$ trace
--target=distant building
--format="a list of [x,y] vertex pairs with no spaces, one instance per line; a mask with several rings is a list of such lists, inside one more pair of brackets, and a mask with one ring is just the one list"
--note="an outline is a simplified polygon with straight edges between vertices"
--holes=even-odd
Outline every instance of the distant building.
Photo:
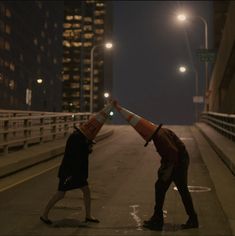
[[104,106],[105,100],[103,95],[106,91],[111,92],[112,86],[112,68],[111,53],[104,49],[102,45],[106,42],[111,40],[111,14],[111,1],[90,0],[78,1],[71,1],[68,0],[64,1],[65,7],[64,15],[63,38],[63,90],[62,94],[63,100],[63,111],[74,112],[89,112],[90,108],[91,88],[90,84],[91,80],[91,50],[95,45],[93,64],[93,111],[97,111]]
[[213,66],[213,70],[210,83],[209,92],[209,110],[215,112],[226,113],[231,114],[235,114],[235,49],[235,1],[213,1],[214,7],[214,21],[215,47],[217,54],[216,59]]
[[61,111],[61,85],[62,45],[63,5],[63,1],[0,1],[0,109],[21,109],[49,111]]

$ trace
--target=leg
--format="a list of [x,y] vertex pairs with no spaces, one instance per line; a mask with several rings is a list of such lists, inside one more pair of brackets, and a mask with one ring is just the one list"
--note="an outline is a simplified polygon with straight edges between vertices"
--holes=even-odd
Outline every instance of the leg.
[[197,215],[194,209],[192,198],[190,193],[188,189],[187,182],[187,168],[183,170],[181,170],[176,172],[176,176],[174,180],[174,181],[179,192],[183,203],[187,214],[188,214],[189,217],[187,223],[182,225],[182,228],[197,228],[199,223],[198,222]]
[[90,190],[88,185],[85,186],[80,189],[82,190],[84,199],[85,213],[86,216],[85,217],[86,221],[92,222],[99,223],[99,221],[93,217],[92,218],[91,211],[91,201]]
[[184,166],[175,171],[174,178],[174,182],[179,192],[183,203],[187,214],[190,216],[196,215],[193,204],[191,195],[188,189],[188,183],[187,176],[188,166]]
[[155,184],[155,204],[154,213],[153,217],[155,217],[159,219],[163,220],[163,207],[166,193],[171,183],[171,180],[165,182],[159,178]]
[[165,182],[159,178],[155,184],[155,205],[154,212],[150,220],[144,221],[144,223],[143,227],[145,227],[154,230],[162,230],[163,224],[164,223],[163,216],[163,207],[164,203],[165,195],[171,183],[171,180]]
[[46,206],[44,211],[41,217],[42,219],[41,218],[42,222],[44,218],[45,222],[44,220],[45,224],[48,220],[48,224],[50,224],[49,221],[50,221],[48,217],[50,211],[53,206],[60,200],[64,198],[65,194],[65,192],[61,191],[57,191],[51,198]]

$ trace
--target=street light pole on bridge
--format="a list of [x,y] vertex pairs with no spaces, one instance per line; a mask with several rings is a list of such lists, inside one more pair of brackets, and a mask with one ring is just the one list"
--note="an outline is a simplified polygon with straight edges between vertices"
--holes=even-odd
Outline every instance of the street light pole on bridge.
[[[205,61],[205,93],[204,97],[205,103],[205,110],[208,111],[209,111],[208,97],[209,85],[208,67],[208,61]],[[193,15],[195,16],[191,16],[191,18],[197,18],[201,20],[203,22],[204,26],[204,46],[207,51],[208,51],[208,24],[204,17],[197,15]],[[180,14],[177,16],[178,20],[182,22],[186,20],[187,18],[186,14]]]
[[96,48],[101,47],[105,47],[107,49],[111,49],[113,47],[112,43],[109,42],[107,43],[93,46],[91,50],[90,57],[90,113],[93,113],[93,96],[94,74],[94,52]]

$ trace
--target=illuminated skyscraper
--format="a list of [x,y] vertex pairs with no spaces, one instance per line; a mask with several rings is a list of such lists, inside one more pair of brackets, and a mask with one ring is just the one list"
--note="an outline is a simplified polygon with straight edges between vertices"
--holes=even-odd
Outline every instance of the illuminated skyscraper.
[[0,109],[11,109],[51,111],[61,111],[61,100],[62,42],[63,10],[63,2],[59,1],[0,1]]
[[93,110],[96,111],[100,109],[104,104],[104,100],[103,93],[107,90],[111,90],[111,73],[112,69],[111,56],[110,52],[104,52],[102,45],[108,40],[110,40],[111,30],[111,1],[83,0],[85,1],[68,1],[64,1],[65,6],[63,38],[63,90],[62,94],[63,104],[63,110],[71,112],[88,112],[90,109],[90,97],[91,51],[94,46],[98,46],[94,52],[93,84]]

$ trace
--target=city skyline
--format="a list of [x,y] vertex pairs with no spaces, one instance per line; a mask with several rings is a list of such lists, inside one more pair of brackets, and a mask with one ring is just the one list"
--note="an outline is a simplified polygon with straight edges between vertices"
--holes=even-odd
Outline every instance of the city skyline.
[[[75,46],[71,49],[77,62],[74,64],[78,71],[75,77],[81,81],[75,86],[76,94],[81,94],[78,107],[68,100],[67,105],[75,108],[71,110],[67,109],[63,111],[98,111],[105,102],[104,93],[109,93],[115,99],[119,100],[124,107],[156,123],[175,124],[192,124],[196,119],[195,112],[194,95],[206,98],[205,87],[206,81],[205,62],[200,61],[198,51],[205,48],[205,34],[208,33],[208,49],[216,53],[220,44],[227,11],[229,6],[228,2],[198,1],[110,1],[112,7],[105,9],[110,12],[102,19],[96,19],[97,9],[106,2],[88,0],[83,2],[91,6],[87,11],[92,16],[90,28],[94,35],[83,31],[76,42],[62,40],[62,29],[64,21],[64,4],[58,5],[56,1],[34,1],[22,2],[1,1],[1,33],[0,44],[2,52],[0,59],[0,83],[2,108],[53,111],[62,111],[62,98],[65,94],[62,90],[62,81],[67,81],[70,76],[63,74],[62,65],[62,52],[67,52],[64,47],[62,51],[62,44]],[[225,96],[223,91],[227,89],[230,95],[232,90],[224,83],[213,92],[216,101],[214,110],[231,111],[229,97]],[[104,31],[98,42],[94,33],[102,30],[91,25],[97,21],[104,23]],[[176,15],[184,10],[189,17],[187,22],[177,22]],[[101,47],[107,40],[113,43],[113,49],[104,53]],[[209,61],[208,79],[216,75],[211,74],[215,60]],[[226,68],[227,81],[231,81],[231,68]],[[84,47],[83,53],[75,55],[76,47]],[[204,110],[204,104],[197,104],[198,113]],[[186,73],[179,73],[178,68],[185,65]],[[87,16],[83,15],[80,24],[84,23]],[[118,122],[118,116],[114,115],[114,122]],[[205,29],[204,20],[208,25],[208,30]],[[32,15],[39,15],[31,21]],[[26,11],[32,14],[20,14]],[[85,51],[85,42],[89,44]],[[101,70],[97,67],[102,62]],[[94,90],[90,89],[93,81]],[[195,84],[198,80],[198,89]],[[66,1],[75,3],[77,1]],[[198,94],[194,93],[198,90]]]

